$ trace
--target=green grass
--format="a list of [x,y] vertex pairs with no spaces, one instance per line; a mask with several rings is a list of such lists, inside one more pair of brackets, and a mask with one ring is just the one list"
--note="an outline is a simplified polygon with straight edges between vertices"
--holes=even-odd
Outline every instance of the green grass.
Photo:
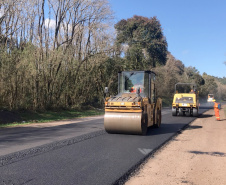
[[36,123],[41,123],[54,121],[71,119],[76,118],[87,117],[91,116],[102,115],[104,114],[104,110],[98,109],[94,109],[90,110],[68,110],[52,111],[34,112],[28,111],[18,112],[18,113],[22,119],[22,121],[21,122],[17,122],[5,124],[0,124],[0,127],[9,127],[13,126],[29,124]]
[[32,123],[28,123],[24,122],[25,123],[20,123],[14,122],[14,123],[0,124],[0,128],[12,127],[20,125],[25,125],[30,124]]

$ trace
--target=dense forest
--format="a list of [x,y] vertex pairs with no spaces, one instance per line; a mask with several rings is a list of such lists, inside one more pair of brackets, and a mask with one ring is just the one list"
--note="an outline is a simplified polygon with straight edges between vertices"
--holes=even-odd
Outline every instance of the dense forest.
[[197,84],[200,93],[200,97],[206,99],[208,93],[213,93],[219,100],[226,99],[226,79],[213,77],[205,73],[201,75],[195,67],[185,67],[182,61],[177,59],[168,51],[167,44],[167,39],[163,34],[162,28],[159,20],[155,17],[150,17],[134,16],[126,20],[122,20],[114,24],[114,17],[109,4],[107,0],[5,0],[0,2],[0,109],[15,110],[23,109],[28,110],[67,109],[79,108],[85,106],[103,107],[104,99],[104,87],[108,87],[111,94],[117,94],[117,75],[118,71],[127,70],[151,70],[157,73],[158,96],[162,97],[165,104],[171,104],[175,83],[180,82],[193,82]]

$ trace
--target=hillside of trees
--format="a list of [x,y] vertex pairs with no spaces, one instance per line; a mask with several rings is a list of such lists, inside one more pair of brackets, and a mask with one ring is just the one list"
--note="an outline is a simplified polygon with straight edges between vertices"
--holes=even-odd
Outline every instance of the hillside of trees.
[[111,8],[107,0],[67,0],[63,1],[55,0],[6,0],[0,2],[0,109],[15,110],[36,110],[61,109],[69,109],[78,108],[85,106],[103,107],[104,99],[104,87],[108,87],[111,94],[117,94],[117,75],[118,71],[127,70],[152,70],[156,72],[157,76],[158,95],[163,98],[164,104],[171,104],[175,83],[180,82],[193,82],[197,84],[201,97],[206,98],[208,93],[214,93],[217,99],[226,99],[226,78],[216,78],[205,73],[201,75],[195,67],[185,67],[182,61],[177,59],[168,51],[167,44],[167,39],[163,34],[162,28],[159,20],[155,17],[148,18],[136,15],[126,20],[122,20],[113,25],[114,18]]

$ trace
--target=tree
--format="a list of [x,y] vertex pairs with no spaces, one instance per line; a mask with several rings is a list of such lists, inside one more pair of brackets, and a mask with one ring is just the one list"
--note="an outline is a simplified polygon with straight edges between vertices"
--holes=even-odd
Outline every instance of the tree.
[[176,75],[176,74],[181,75],[184,73],[185,67],[183,63],[179,60],[175,59],[175,58],[169,51],[167,55],[167,60],[166,65],[167,71],[171,71],[172,73]]
[[158,93],[158,97],[159,95],[163,100],[164,105],[168,105],[167,106],[171,105],[173,96],[175,91],[175,84],[179,82],[184,82],[184,73],[185,69],[184,65],[181,61],[176,59],[169,51],[167,54],[167,61],[165,66],[159,66],[154,69],[157,75],[157,81],[156,85]]
[[0,107],[4,107],[8,109],[34,109],[32,110],[55,108],[70,108],[78,106],[82,104],[94,102],[103,95],[102,78],[103,66],[112,54],[113,50],[112,37],[112,13],[107,0],[10,0],[0,1],[0,39],[1,43],[0,56]]
[[185,73],[186,76],[188,81],[192,83],[195,83],[199,89],[199,85],[200,86],[205,84],[205,81],[201,75],[200,75],[198,70],[194,67],[189,66],[189,67],[186,68]]
[[216,96],[218,86],[214,78],[214,77],[211,76],[206,74],[202,74],[204,75],[202,76],[205,81],[205,84],[204,85],[200,87],[200,96],[206,98],[208,94],[215,94]]
[[120,21],[114,26],[117,31],[117,44],[120,45],[127,46],[127,49],[124,54],[127,61],[127,67],[131,69],[144,69],[142,70],[148,69],[157,65],[163,65],[166,63],[167,49],[167,43],[162,31],[161,25],[159,21],[156,17],[148,18],[134,15],[132,18],[125,20],[124,19]]

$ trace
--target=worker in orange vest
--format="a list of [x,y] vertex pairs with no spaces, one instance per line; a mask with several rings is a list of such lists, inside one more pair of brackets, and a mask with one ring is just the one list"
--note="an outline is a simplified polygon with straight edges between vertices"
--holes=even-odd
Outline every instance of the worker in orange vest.
[[130,91],[131,93],[135,93],[136,91],[137,90],[133,87],[131,87]]
[[[131,86],[130,92],[132,93],[136,93],[137,89],[138,88],[132,87]],[[140,87],[139,86],[140,92],[141,94],[141,90],[142,91]]]
[[214,106],[215,116],[217,121],[220,121],[219,108],[219,102],[218,104],[214,98],[213,103],[214,101]]

